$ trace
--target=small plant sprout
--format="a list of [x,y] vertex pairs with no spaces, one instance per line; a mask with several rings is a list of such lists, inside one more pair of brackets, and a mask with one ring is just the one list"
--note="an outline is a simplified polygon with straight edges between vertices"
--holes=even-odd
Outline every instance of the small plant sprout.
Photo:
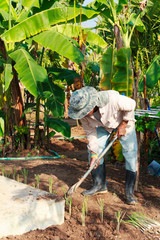
[[5,176],[5,165],[1,165],[2,172],[2,176]]
[[19,174],[17,174],[17,182],[19,182]]
[[88,197],[85,196],[84,199],[85,209],[85,213],[87,216],[88,212]]
[[14,181],[16,178],[16,167],[14,167],[12,174]]
[[53,194],[56,195],[57,193],[56,189],[54,192],[53,190]]
[[12,169],[10,172],[5,171],[4,176],[8,178],[9,178],[12,173]]
[[64,193],[65,204],[68,208],[69,212],[70,217],[71,216],[72,208],[72,197],[67,197],[67,193],[64,187],[62,187],[62,189]]
[[39,189],[39,175],[37,174],[35,174],[35,178],[37,183],[37,187],[35,187]]
[[77,208],[79,207],[76,207],[76,209],[77,209],[80,214],[81,212],[81,216],[82,226],[85,226],[85,221],[86,211],[85,206],[86,208],[85,200],[82,205],[82,209],[81,210]]
[[28,170],[27,171],[24,167],[24,169],[21,170],[23,171],[21,171],[24,179],[24,183],[27,184]]
[[53,178],[49,178],[49,192],[52,193],[53,193],[52,189],[53,185]]
[[97,199],[97,202],[100,209],[101,223],[103,223],[103,219],[104,209],[104,199]]
[[63,185],[62,190],[64,194],[64,199],[67,200],[68,199],[67,194],[67,192],[65,188],[64,187]]
[[160,223],[140,213],[134,212],[129,216],[128,216],[129,218],[130,219],[124,222],[134,225],[137,229],[138,227],[144,234],[144,231],[148,230],[155,227],[160,227]]
[[69,197],[68,200],[69,214],[71,217],[72,209],[72,197]]
[[82,212],[81,216],[82,222],[82,226],[85,226],[85,221],[86,211],[85,206],[86,208],[85,202],[83,202],[82,207]]
[[120,225],[123,220],[124,216],[125,216],[126,212],[122,213],[123,212],[119,211],[115,213],[115,215],[117,223],[116,229],[118,233],[120,230]]
[[33,182],[33,187],[36,188],[35,182],[34,184]]

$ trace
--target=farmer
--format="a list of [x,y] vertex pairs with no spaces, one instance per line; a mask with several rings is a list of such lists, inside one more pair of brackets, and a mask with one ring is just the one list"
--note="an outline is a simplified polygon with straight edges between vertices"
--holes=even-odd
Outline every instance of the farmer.
[[[118,136],[118,137],[122,146],[122,150],[125,160],[126,176],[125,189],[126,199],[129,204],[133,204],[137,202],[133,195],[137,172],[137,141],[135,129],[135,120],[134,116],[135,102],[134,100],[128,97],[121,95],[116,91],[111,90],[105,91],[97,91],[95,88],[87,86],[73,92],[70,99],[69,116],[71,118],[80,120],[81,123],[86,133],[88,142],[89,163],[91,168],[94,163],[97,159],[99,154],[104,150],[108,142],[110,134],[116,127]],[[107,192],[106,179],[106,172],[104,163],[104,159],[102,158],[99,163],[97,163],[95,167],[91,173],[93,180],[93,187],[90,189],[82,192],[82,194],[86,196],[93,195],[99,193],[103,193]]]

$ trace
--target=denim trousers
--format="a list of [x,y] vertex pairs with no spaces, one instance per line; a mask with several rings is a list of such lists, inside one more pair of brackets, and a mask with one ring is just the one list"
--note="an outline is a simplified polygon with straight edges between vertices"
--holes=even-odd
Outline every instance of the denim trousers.
[[[133,130],[129,133],[123,136],[119,139],[120,142],[122,147],[122,151],[125,161],[125,169],[134,172],[138,171],[137,170],[137,140],[135,128],[133,128]],[[98,127],[97,129],[96,127],[97,133],[98,152],[98,155],[105,149],[107,145],[109,140],[110,134],[106,129],[102,127]],[[100,164],[103,164],[104,160],[104,158],[102,158],[100,162]],[[89,163],[90,161],[90,150],[89,152]]]

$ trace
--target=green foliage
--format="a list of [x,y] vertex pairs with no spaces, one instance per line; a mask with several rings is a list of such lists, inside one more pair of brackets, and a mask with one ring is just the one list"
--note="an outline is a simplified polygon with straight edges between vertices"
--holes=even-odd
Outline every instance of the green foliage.
[[95,61],[93,62],[89,62],[86,67],[85,71],[84,76],[85,85],[88,86],[92,86],[96,88],[99,84],[100,79],[99,75],[100,71],[100,67],[98,63]]
[[45,11],[40,12],[36,14],[31,17],[27,18],[16,25],[9,30],[2,34],[1,37],[4,41],[9,42],[19,42],[25,39],[35,35],[43,31],[50,29],[53,25],[57,24],[64,23],[75,18],[76,17],[80,14],[85,14],[86,18],[90,18],[94,17],[99,13],[94,10],[87,9],[83,8],[81,9],[77,7],[78,8],[70,7],[64,7],[62,8],[54,8],[48,9]]
[[101,61],[102,75],[103,73],[102,78],[100,84],[100,88],[105,89],[105,90],[112,89],[120,92],[121,93],[125,93],[126,96],[131,96],[132,92],[133,84],[133,78],[132,73],[130,60],[131,56],[131,52],[130,48],[121,48],[117,53],[111,46],[104,54]]
[[54,80],[58,79],[63,81],[66,80],[67,84],[68,85],[69,85],[73,84],[74,80],[74,78],[76,78],[80,77],[78,73],[75,71],[63,68],[59,68],[49,67],[47,69],[48,73],[52,75]]
[[0,137],[3,137],[4,133],[4,112],[2,111],[0,111]]
[[48,79],[48,82],[44,83],[41,84],[40,87],[41,85],[40,91],[40,95],[43,100],[45,100],[45,105],[49,111],[51,111],[53,115],[55,118],[63,116],[64,108],[63,106],[65,98],[65,94],[62,88],[57,85],[53,83],[51,79]]
[[42,67],[35,62],[34,60],[26,50],[21,48],[22,49],[17,50],[10,54],[10,56],[16,63],[14,66],[19,75],[20,80],[30,93],[36,97],[38,96],[38,87],[40,88],[42,82],[46,82],[48,79],[47,71]]
[[100,84],[100,88],[107,90],[112,89],[112,82],[113,76],[115,73],[115,66],[114,66],[116,55],[116,50],[113,49],[113,47],[111,47],[106,50],[106,51],[102,56],[101,64],[102,76]]
[[130,96],[132,95],[133,85],[133,77],[131,67],[131,49],[129,48],[121,48],[118,52],[117,54],[117,58],[115,64],[116,72],[112,80],[112,89],[120,92],[121,93],[125,93],[126,96]]
[[15,144],[16,148],[21,142],[22,146],[24,142],[23,136],[24,138],[25,133],[26,135],[29,134],[29,130],[27,126],[15,126],[17,125],[14,126],[15,132]]
[[55,51],[61,55],[73,61],[73,62],[80,63],[83,61],[84,61],[84,57],[81,51],[70,42],[67,37],[62,34],[58,32],[53,29],[46,31],[39,34],[34,37],[33,40],[34,40],[42,45],[46,48],[48,47],[49,48],[53,51]]
[[56,119],[49,117],[47,119],[47,126],[57,131],[58,132],[60,132],[65,136],[69,138],[71,135],[71,131],[70,127],[68,123],[63,121],[60,119]]
[[151,118],[147,117],[150,115],[146,113],[144,116],[137,117],[136,115],[136,130],[139,132],[140,131],[144,133],[145,129],[151,130],[153,133],[155,130],[155,128],[159,120],[160,119],[155,118]]

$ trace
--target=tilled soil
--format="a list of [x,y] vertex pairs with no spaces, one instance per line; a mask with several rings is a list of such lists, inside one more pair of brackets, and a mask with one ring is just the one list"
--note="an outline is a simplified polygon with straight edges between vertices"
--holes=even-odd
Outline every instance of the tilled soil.
[[[108,193],[92,196],[85,199],[81,194],[82,191],[91,187],[91,175],[86,179],[72,196],[71,214],[69,208],[66,204],[65,215],[65,219],[63,224],[59,226],[51,226],[44,230],[34,230],[19,236],[9,236],[1,238],[3,240],[11,240],[15,239],[20,240],[24,240],[28,239],[35,240],[39,239],[56,240],[84,240],[99,240],[111,240],[115,239],[130,240],[134,239],[141,240],[155,239],[156,240],[160,239],[160,229],[156,228],[155,227],[144,232],[130,224],[124,222],[129,219],[128,217],[134,212],[142,213],[142,214],[160,222],[160,182],[159,177],[152,176],[148,174],[143,174],[143,168],[140,169],[140,177],[138,187],[138,191],[134,193],[138,202],[136,205],[127,205],[124,197],[125,171],[124,164],[111,161],[106,161],[106,166],[108,186]],[[24,168],[28,170],[28,184],[32,186],[36,183],[35,174],[39,174],[40,184],[40,189],[47,191],[49,191],[49,178],[53,177],[53,191],[56,195],[65,197],[65,194],[69,188],[79,180],[88,169],[87,151],[85,134],[80,126],[72,126],[72,135],[73,139],[69,140],[63,139],[58,135],[52,139],[49,149],[54,151],[62,157],[52,160],[48,159],[0,161],[0,165],[5,165],[7,171],[9,171],[15,167],[21,181],[23,182],[23,177],[21,171]],[[41,149],[38,151],[34,150],[28,151],[24,151],[19,156],[53,156],[54,153]],[[87,212],[84,227],[82,224],[82,207],[84,202],[87,203]],[[119,229],[117,229],[117,220],[115,216],[118,212],[124,215],[123,221],[121,223]],[[104,211],[100,210],[100,207],[104,200]]]

